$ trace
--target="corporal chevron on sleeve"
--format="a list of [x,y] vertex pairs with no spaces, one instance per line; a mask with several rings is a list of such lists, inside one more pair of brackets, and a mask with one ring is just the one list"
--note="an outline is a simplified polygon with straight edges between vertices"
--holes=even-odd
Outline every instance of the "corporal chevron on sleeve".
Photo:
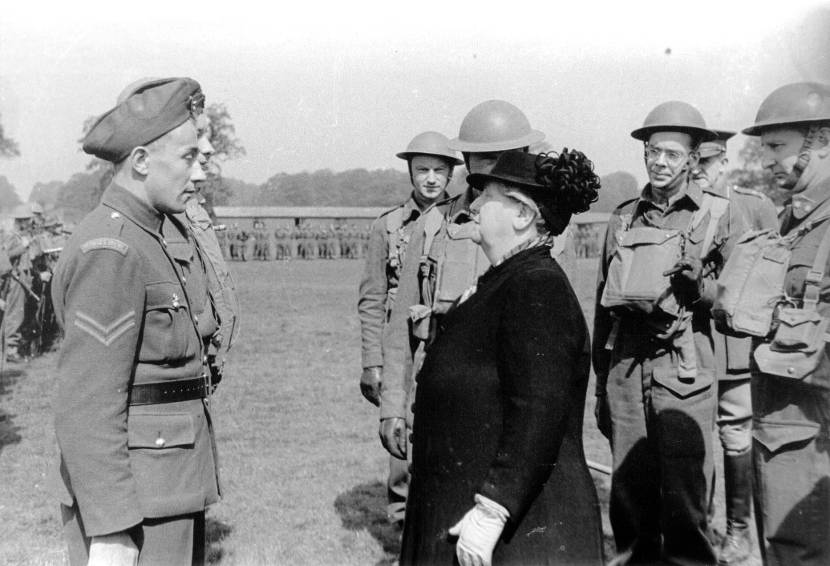
[[105,346],[108,346],[130,329],[135,326],[135,310],[131,310],[110,324],[106,326],[96,320],[90,316],[80,311],[76,311],[75,315],[76,317],[73,324],[100,342]]

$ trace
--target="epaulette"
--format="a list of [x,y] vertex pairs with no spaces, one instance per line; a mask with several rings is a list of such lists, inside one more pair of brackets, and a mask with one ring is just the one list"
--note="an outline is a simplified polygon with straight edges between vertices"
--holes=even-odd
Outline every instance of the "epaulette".
[[398,209],[403,207],[406,203],[401,203],[382,212],[378,217],[378,219],[382,218],[393,212]]
[[624,209],[630,205],[635,204],[641,198],[639,197],[632,198],[624,201],[617,206],[614,210],[612,214],[621,214]]
[[106,214],[106,218],[101,227],[102,229],[96,231],[99,235],[81,244],[80,249],[84,254],[97,250],[112,250],[124,255],[128,252],[129,246],[119,238],[124,227],[125,220],[122,214],[116,210],[111,210]]
[[750,195],[758,198],[762,200],[768,199],[767,195],[757,190],[738,186],[733,187],[733,189],[736,193],[744,195]]

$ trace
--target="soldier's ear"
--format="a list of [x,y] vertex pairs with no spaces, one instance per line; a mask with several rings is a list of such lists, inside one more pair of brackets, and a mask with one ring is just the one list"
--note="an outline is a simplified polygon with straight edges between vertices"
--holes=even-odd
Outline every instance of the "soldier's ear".
[[815,138],[814,149],[820,157],[825,158],[830,154],[830,126],[821,126],[819,129]]
[[140,175],[145,176],[148,174],[149,168],[149,152],[147,148],[143,146],[138,146],[132,150],[128,158],[129,159],[133,170]]

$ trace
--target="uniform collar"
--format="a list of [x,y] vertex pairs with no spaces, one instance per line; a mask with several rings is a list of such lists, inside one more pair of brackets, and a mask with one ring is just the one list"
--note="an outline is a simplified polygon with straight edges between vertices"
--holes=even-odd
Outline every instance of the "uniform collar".
[[415,194],[414,190],[410,194],[409,199],[404,204],[404,216],[408,219],[413,213],[413,212],[419,215],[436,204],[440,203],[449,198],[448,192],[443,191],[433,202],[422,209],[415,198]]
[[471,214],[469,211],[470,206],[479,194],[472,186],[468,186],[464,192],[447,200],[450,204],[449,209],[446,214],[447,218],[453,223],[461,224],[466,223],[471,221]]
[[670,199],[668,204],[658,204],[652,194],[652,188],[650,182],[646,185],[641,193],[640,200],[649,203],[655,207],[668,209],[680,207],[683,202],[690,202],[695,210],[701,207],[703,195],[703,189],[696,183],[690,179],[677,195]]
[[127,190],[116,183],[111,183],[102,196],[102,204],[119,212],[149,232],[158,235],[165,215],[156,210]]
[[403,222],[406,223],[414,217],[417,218],[421,214],[421,210],[411,193],[409,198],[403,205]]
[[191,262],[193,257],[193,245],[188,237],[188,232],[186,226],[187,220],[185,215],[183,213],[174,215],[165,215],[161,230],[162,237],[172,257],[180,261]]
[[702,191],[715,195],[722,198],[730,198],[730,192],[729,186],[726,182],[724,174],[714,186],[710,186]]
[[792,216],[797,220],[801,220],[814,211],[830,199],[830,177],[805,190],[792,196],[790,203]]

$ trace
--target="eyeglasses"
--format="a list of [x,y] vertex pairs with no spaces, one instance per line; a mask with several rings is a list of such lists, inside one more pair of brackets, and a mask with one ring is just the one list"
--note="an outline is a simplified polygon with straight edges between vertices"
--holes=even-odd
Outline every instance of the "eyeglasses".
[[672,166],[676,166],[683,162],[688,156],[686,153],[674,150],[668,150],[650,146],[646,146],[645,151],[645,157],[647,161],[652,162],[657,161],[661,155],[664,155],[666,163]]
[[196,118],[204,112],[205,99],[205,95],[200,90],[188,97],[187,105],[192,118]]

